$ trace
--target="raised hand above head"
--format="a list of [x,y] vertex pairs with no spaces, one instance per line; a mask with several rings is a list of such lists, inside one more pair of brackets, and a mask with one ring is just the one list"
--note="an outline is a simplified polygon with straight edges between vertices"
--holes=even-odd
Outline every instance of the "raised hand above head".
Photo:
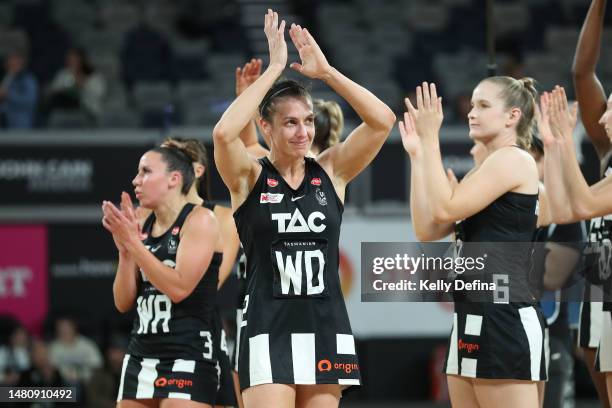
[[270,65],[277,64],[285,68],[287,61],[287,49],[286,42],[284,37],[285,21],[281,21],[280,26],[278,21],[279,19],[278,14],[270,9],[269,9],[265,16],[264,31],[268,41],[270,60]]
[[427,82],[423,82],[422,86],[418,86],[416,90],[417,108],[414,107],[407,97],[405,100],[408,112],[413,119],[415,131],[422,138],[429,139],[438,135],[443,119],[442,102],[442,98],[438,97],[436,87],[434,83],[428,84]]
[[258,78],[261,74],[261,69],[263,63],[261,59],[257,59],[253,58],[242,67],[243,68],[237,67],[236,70],[236,95],[239,95]]
[[323,79],[325,75],[329,73],[331,67],[316,41],[306,28],[302,28],[300,25],[292,24],[289,33],[292,40],[300,56],[301,63],[294,62],[290,64],[291,68],[310,78]]

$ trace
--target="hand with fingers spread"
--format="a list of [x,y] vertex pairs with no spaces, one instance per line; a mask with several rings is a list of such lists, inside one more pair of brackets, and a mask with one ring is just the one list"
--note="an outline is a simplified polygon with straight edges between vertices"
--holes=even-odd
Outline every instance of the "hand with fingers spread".
[[236,70],[236,96],[240,95],[245,89],[258,79],[261,74],[262,60],[253,58],[242,67],[243,68],[237,67]]
[[554,137],[560,141],[572,142],[572,134],[577,122],[577,103],[573,103],[571,107],[569,107],[564,87],[556,86],[552,93],[550,108],[550,128]]
[[323,79],[330,71],[331,67],[323,53],[313,37],[306,28],[303,28],[299,25],[292,24],[289,33],[292,40],[300,56],[301,63],[294,62],[290,64],[290,68],[308,77],[318,79]]
[[284,68],[286,65],[288,56],[287,53],[287,45],[284,36],[285,22],[283,19],[279,26],[279,18],[278,13],[274,12],[269,8],[265,16],[264,31],[268,41],[270,60],[270,65],[276,64]]
[[422,148],[420,140],[415,128],[414,120],[408,112],[404,112],[404,121],[399,121],[398,125],[404,148],[408,154],[412,157],[414,157],[420,154]]
[[424,140],[431,140],[438,135],[443,119],[442,103],[441,102],[442,98],[438,97],[435,84],[424,82],[422,86],[418,86],[416,90],[417,108],[413,106],[409,99],[405,99],[408,112],[413,119],[415,131]]

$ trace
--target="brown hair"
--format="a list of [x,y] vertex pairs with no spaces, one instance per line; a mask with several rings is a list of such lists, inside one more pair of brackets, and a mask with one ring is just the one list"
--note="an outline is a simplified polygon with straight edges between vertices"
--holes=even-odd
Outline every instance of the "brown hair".
[[161,146],[168,146],[173,147],[183,152],[187,156],[189,157],[192,163],[199,163],[205,167],[205,171],[203,176],[199,178],[196,178],[196,188],[199,195],[205,200],[210,200],[210,184],[208,166],[209,164],[207,151],[205,146],[197,139],[193,138],[169,137],[162,142]]
[[313,108],[315,115],[315,134],[313,143],[321,152],[330,147],[338,143],[342,134],[344,123],[343,113],[339,105],[334,101],[327,101],[320,99],[313,100]]
[[312,98],[310,94],[306,88],[298,82],[294,80],[281,79],[274,83],[274,84],[267,92],[259,106],[259,110],[260,116],[268,122],[272,122],[272,116],[275,111],[275,106],[277,99],[287,97],[302,98],[310,103]]
[[535,80],[527,77],[517,79],[507,76],[495,76],[487,78],[483,81],[491,82],[500,86],[501,90],[500,97],[504,100],[506,108],[510,109],[514,107],[520,109],[522,114],[517,126],[517,145],[527,150],[531,147],[536,124],[535,119],[535,107],[538,94],[535,85]]

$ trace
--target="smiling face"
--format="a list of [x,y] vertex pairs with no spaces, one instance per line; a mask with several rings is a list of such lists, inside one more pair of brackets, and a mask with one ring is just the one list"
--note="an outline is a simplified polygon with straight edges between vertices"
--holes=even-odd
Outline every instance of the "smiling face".
[[264,132],[268,133],[272,142],[271,148],[278,154],[283,156],[300,157],[305,157],[311,147],[315,134],[314,115],[311,101],[303,98],[289,97],[284,97],[275,102],[272,121],[262,120],[261,124]]
[[600,118],[598,123],[603,126],[609,139],[612,141],[612,92],[607,101],[607,107],[604,113]]
[[502,88],[497,84],[485,80],[476,87],[473,92],[471,102],[472,108],[468,114],[469,125],[470,129],[469,135],[475,141],[485,142],[496,136],[509,127],[516,126],[517,116],[520,117],[520,110],[516,108],[508,109],[504,100],[501,96]]
[[157,207],[162,202],[163,202],[169,191],[178,186],[180,189],[181,177],[178,171],[168,172],[167,164],[163,159],[160,153],[149,151],[141,157],[138,168],[138,172],[132,183],[135,189],[136,197],[139,201],[141,206],[152,209]]

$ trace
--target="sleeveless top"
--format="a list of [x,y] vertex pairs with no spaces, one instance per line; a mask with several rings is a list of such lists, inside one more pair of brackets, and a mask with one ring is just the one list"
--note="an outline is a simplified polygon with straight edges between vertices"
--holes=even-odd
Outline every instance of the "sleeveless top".
[[[221,261],[221,254],[215,252],[207,270],[190,295],[178,303],[174,303],[148,280],[145,273],[141,270],[138,284],[137,303],[137,315],[134,321],[128,353],[137,357],[165,359],[213,360],[212,338],[213,322],[213,310],[216,299],[216,289],[218,278],[218,271]],[[143,243],[150,252],[165,265],[174,268],[176,264],[176,255],[180,240],[180,231],[187,217],[195,206],[188,203],[183,208],[175,221],[161,236],[153,237],[151,233],[155,220],[155,213],[150,214],[142,227]]]

